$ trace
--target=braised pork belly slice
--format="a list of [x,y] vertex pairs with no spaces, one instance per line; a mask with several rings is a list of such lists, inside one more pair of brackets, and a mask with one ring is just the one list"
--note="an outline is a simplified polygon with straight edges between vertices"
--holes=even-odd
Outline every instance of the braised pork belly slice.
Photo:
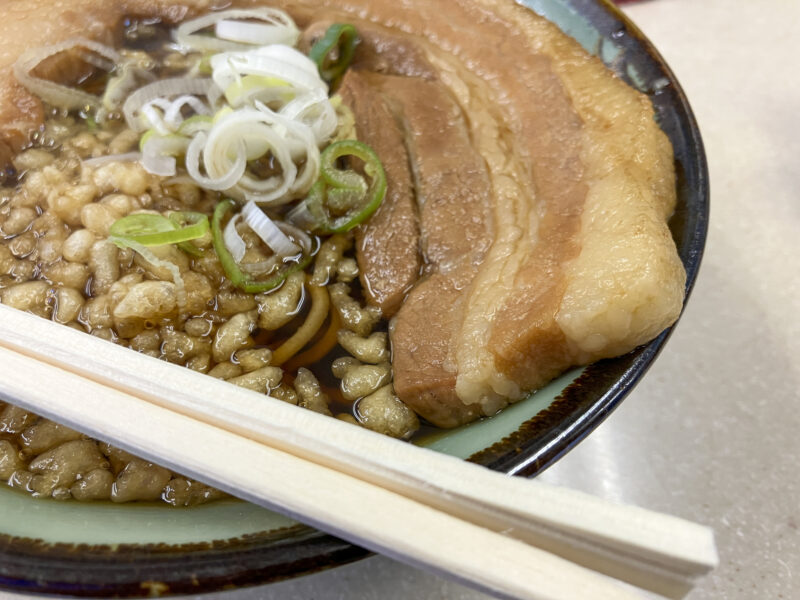
[[397,312],[405,296],[419,276],[421,265],[419,246],[419,227],[411,171],[401,128],[380,93],[358,71],[349,71],[338,92],[354,114],[358,138],[372,147],[381,159],[387,177],[387,193],[382,205],[369,221],[356,231],[356,250],[362,284],[367,300],[380,308],[386,317],[391,317]]
[[426,261],[425,276],[409,294],[395,317],[391,334],[395,392],[398,397],[431,422],[452,426],[477,416],[476,409],[465,406],[455,394],[457,369],[453,352],[462,323],[465,295],[492,242],[492,215],[490,185],[484,161],[471,143],[464,116],[449,91],[442,84],[418,79],[376,75],[368,75],[368,81],[381,91],[404,126],[405,138],[413,170],[420,221],[421,245]]

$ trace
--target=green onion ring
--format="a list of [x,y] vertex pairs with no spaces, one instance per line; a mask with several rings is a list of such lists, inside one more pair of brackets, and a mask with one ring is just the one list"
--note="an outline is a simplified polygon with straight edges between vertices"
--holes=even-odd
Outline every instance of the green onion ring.
[[[131,240],[143,246],[154,246],[170,244],[179,244],[203,237],[209,230],[209,224],[207,216],[200,213],[181,212],[175,219],[156,214],[145,213],[129,215],[114,222],[109,231],[110,237],[125,240]],[[180,226],[185,223],[189,225]]]
[[[168,218],[179,227],[184,228],[197,227],[199,224],[203,232],[194,239],[203,238],[210,229],[207,215],[193,211],[175,211],[170,213]],[[203,252],[199,248],[189,241],[177,243],[178,248],[191,255],[197,257],[202,256]]]
[[233,285],[246,292],[252,294],[270,291],[280,286],[286,278],[293,273],[303,270],[311,262],[312,257],[304,253],[298,261],[284,265],[278,273],[266,280],[257,280],[253,279],[241,269],[224,243],[222,221],[229,210],[237,204],[232,200],[221,201],[216,207],[211,222],[211,227],[213,246],[224,272]]

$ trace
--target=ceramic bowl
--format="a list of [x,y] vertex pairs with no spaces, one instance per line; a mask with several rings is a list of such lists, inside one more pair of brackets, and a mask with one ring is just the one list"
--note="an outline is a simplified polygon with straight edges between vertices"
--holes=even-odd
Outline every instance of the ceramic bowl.
[[[127,597],[204,592],[280,580],[365,558],[367,551],[254,506],[233,499],[181,511],[160,506],[65,503],[33,500],[9,489],[0,489],[0,588],[29,592],[105,597]],[[423,445],[511,474],[533,476],[545,469],[593,430],[634,387],[661,350],[671,331],[666,331],[652,342],[624,356],[567,373],[543,389],[491,419],[421,439]],[[687,269],[687,295],[696,277],[706,236],[709,192],[706,162],[700,135],[687,100],[667,65],[643,35],[610,3],[593,0],[525,0],[521,3],[551,20],[631,84],[652,98],[659,124],[671,139],[675,152],[679,204],[670,224],[680,255]]]

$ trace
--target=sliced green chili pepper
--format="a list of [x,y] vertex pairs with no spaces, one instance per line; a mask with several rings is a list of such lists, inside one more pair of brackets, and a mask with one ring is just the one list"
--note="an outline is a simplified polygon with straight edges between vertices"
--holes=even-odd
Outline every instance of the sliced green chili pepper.
[[[307,211],[311,216],[312,223],[310,229],[318,233],[330,234],[347,232],[368,219],[377,209],[385,197],[386,189],[386,178],[381,161],[372,149],[364,143],[354,140],[343,140],[329,145],[321,155],[320,179],[312,187],[306,199],[292,211],[292,216]],[[364,172],[371,180],[368,185],[363,176],[354,170],[342,170],[337,167],[337,160],[348,156],[352,156],[364,161]]]
[[213,245],[225,274],[234,286],[248,293],[260,293],[269,291],[279,286],[291,274],[304,269],[311,262],[312,256],[303,254],[299,261],[284,265],[278,273],[266,280],[257,280],[253,279],[241,269],[226,246],[224,241],[222,221],[227,213],[236,203],[231,200],[226,200],[219,203],[216,207],[212,217],[211,226]]
[[188,241],[186,242],[177,243],[177,247],[186,253],[192,256],[197,257],[203,257],[203,251],[194,244]]
[[323,36],[312,47],[308,57],[317,64],[321,77],[329,83],[334,84],[341,78],[353,59],[358,41],[357,31],[352,24],[333,24],[328,28]]
[[200,238],[204,236],[210,229],[209,221],[207,215],[199,212],[189,211],[175,211],[170,213],[168,218],[187,236],[186,241]]
[[185,212],[172,213],[169,218],[156,214],[135,214],[126,216],[114,222],[109,231],[110,237],[120,239],[127,239],[144,246],[155,246],[169,244],[180,244],[203,237],[209,230],[209,224],[207,216],[201,213]]
[[[208,217],[202,213],[191,211],[175,211],[169,214],[169,219],[179,227],[184,228],[193,227],[200,225],[202,230],[202,234],[193,239],[198,239],[206,235],[210,228],[208,221]],[[189,241],[177,243],[178,248],[195,257],[199,257],[203,255],[203,251]]]

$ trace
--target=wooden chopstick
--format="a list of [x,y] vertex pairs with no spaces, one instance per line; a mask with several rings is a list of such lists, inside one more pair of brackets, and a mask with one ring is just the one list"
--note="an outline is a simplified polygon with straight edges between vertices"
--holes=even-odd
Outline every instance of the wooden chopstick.
[[610,580],[555,556],[361,480],[315,464],[166,409],[6,348],[0,348],[0,364],[4,365],[0,390],[26,407],[182,473],[195,477],[244,499],[275,509],[316,527],[373,550],[454,579],[503,598],[570,600],[577,598],[620,599],[642,598],[633,588],[625,589]]
[[[583,494],[492,473],[484,468],[403,443],[288,405],[111,344],[0,305],[0,344],[154,403],[262,443],[315,464],[341,471],[353,478],[374,483],[426,505],[445,511],[489,529],[503,532],[578,563],[670,597],[679,597],[688,590],[694,579],[716,565],[716,553],[709,529],[642,509],[614,505]],[[92,363],[81,357],[93,356]]]

